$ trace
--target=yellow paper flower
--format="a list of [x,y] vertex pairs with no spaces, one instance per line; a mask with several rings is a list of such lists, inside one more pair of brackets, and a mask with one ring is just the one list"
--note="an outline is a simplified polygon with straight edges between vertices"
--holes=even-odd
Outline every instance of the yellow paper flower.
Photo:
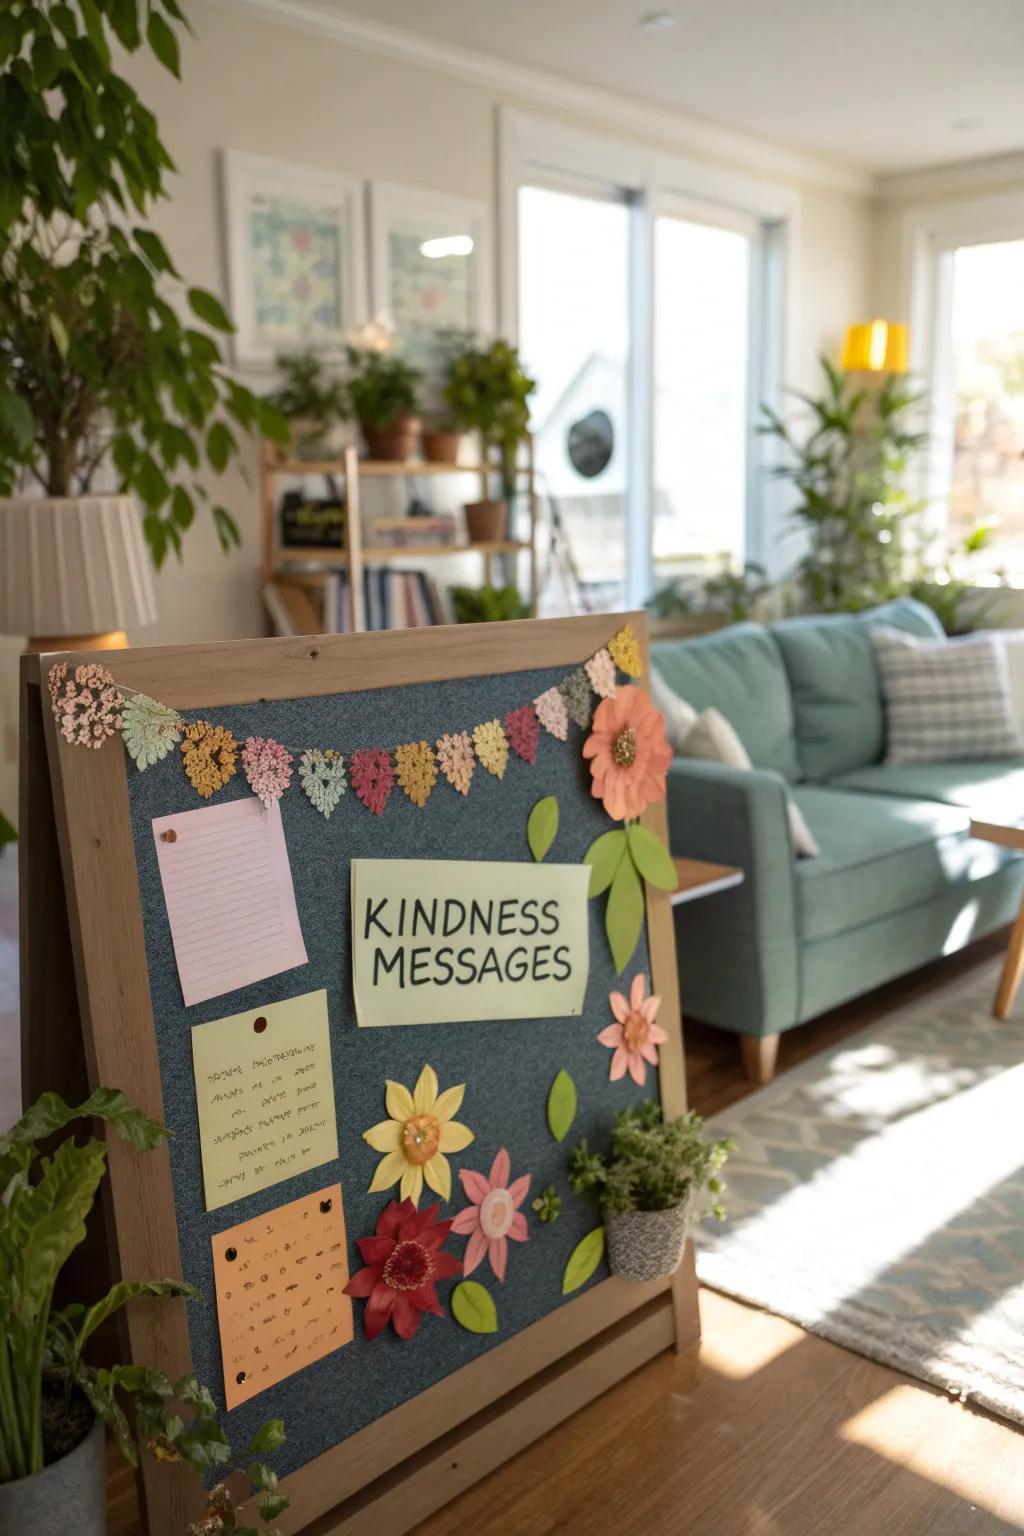
[[504,776],[509,754],[508,742],[501,724],[497,719],[476,726],[473,733],[473,743],[477,758],[486,769],[500,779]]
[[395,753],[398,782],[412,802],[419,807],[423,807],[435,784],[437,775],[433,752],[427,742],[422,741],[399,746]]
[[631,626],[627,624],[621,628],[609,643],[607,648],[613,660],[621,671],[634,678],[641,676],[642,668],[639,645],[635,632]]
[[437,1076],[432,1066],[424,1065],[412,1094],[401,1084],[389,1079],[386,1084],[386,1106],[390,1119],[379,1123],[364,1133],[364,1139],[374,1150],[383,1154],[369,1187],[368,1193],[384,1192],[400,1180],[400,1196],[417,1204],[425,1182],[443,1200],[449,1200],[451,1192],[451,1168],[444,1153],[461,1151],[473,1142],[474,1134],[464,1125],[453,1120],[461,1105],[466,1085],[458,1085],[439,1093]]

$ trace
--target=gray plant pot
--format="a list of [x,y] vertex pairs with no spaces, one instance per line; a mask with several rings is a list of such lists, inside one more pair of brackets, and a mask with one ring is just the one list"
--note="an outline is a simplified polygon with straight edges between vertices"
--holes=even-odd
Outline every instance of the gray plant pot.
[[609,1264],[612,1274],[629,1281],[646,1282],[671,1275],[679,1265],[683,1254],[689,1221],[691,1203],[688,1197],[674,1207],[659,1211],[632,1211],[617,1213],[604,1212],[604,1218]]
[[0,1483],[0,1532],[18,1536],[50,1536],[64,1529],[72,1530],[75,1536],[107,1536],[104,1433],[101,1421],[96,1419],[88,1435],[74,1450],[39,1473],[11,1483]]

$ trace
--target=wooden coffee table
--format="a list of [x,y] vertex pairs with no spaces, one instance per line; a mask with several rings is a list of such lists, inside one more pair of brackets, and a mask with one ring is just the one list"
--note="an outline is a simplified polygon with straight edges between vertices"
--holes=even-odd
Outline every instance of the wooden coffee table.
[[678,884],[670,899],[673,906],[720,892],[741,884],[745,877],[742,869],[701,860],[676,857],[673,861],[677,870]]
[[[999,1019],[1006,1019],[1011,1011],[1024,971],[1024,900],[1013,925],[1003,969],[993,1004],[993,1015]],[[1019,851],[1024,851],[1024,826],[1019,826],[971,820],[970,827],[971,836]]]

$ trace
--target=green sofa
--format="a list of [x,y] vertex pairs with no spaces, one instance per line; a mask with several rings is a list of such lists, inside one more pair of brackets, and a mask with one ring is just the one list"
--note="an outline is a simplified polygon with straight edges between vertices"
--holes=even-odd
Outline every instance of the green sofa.
[[[683,1009],[695,1017],[741,1034],[747,1071],[761,1082],[771,1077],[780,1033],[1014,920],[1024,891],[1024,857],[969,835],[969,819],[1014,820],[1024,815],[1024,759],[890,767],[883,764],[886,720],[868,630],[879,621],[925,637],[942,636],[933,612],[914,601],[900,600],[860,615],[799,618],[765,626],[748,622],[690,640],[657,642],[652,648],[652,662],[668,687],[698,710],[714,706],[733,724],[755,767],[750,771],[676,756],[668,778],[668,810],[673,853],[740,866],[746,880],[733,889],[675,908]],[[786,816],[786,794],[795,800],[820,848],[820,858],[795,858]]]

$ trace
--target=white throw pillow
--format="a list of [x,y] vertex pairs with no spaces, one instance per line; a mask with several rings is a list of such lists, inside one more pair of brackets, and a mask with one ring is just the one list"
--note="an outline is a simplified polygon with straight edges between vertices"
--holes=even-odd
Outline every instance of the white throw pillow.
[[[711,707],[700,713],[685,740],[681,755],[705,760],[716,761],[741,770],[751,770],[753,766],[748,754],[731,723],[715,708]],[[820,856],[820,850],[797,805],[787,794],[787,809],[790,833],[794,849],[799,857],[815,858]]]
[[1005,758],[1021,755],[1024,746],[1013,716],[1006,649],[995,634],[982,632],[958,639],[925,641],[884,625],[872,627],[871,636],[886,710],[887,764],[934,763]]
[[649,688],[651,700],[664,719],[667,739],[675,754],[683,753],[683,744],[698,718],[697,711],[674,692],[660,675],[653,665],[649,673]]

